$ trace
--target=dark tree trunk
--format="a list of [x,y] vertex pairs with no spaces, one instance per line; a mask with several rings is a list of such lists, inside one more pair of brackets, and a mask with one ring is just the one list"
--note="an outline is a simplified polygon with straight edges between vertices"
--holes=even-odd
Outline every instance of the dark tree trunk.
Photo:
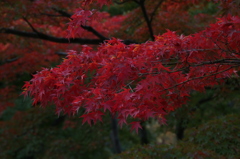
[[184,134],[185,128],[183,124],[183,119],[179,119],[176,126],[176,136],[178,140],[182,140],[184,138]]
[[141,122],[142,129],[139,129],[140,134],[141,142],[142,145],[147,144],[149,143],[147,135],[147,131],[145,125],[145,123],[143,122]]
[[116,153],[121,153],[122,149],[121,148],[120,142],[118,134],[118,129],[117,120],[114,115],[111,119],[112,121],[112,131],[111,136],[115,152]]

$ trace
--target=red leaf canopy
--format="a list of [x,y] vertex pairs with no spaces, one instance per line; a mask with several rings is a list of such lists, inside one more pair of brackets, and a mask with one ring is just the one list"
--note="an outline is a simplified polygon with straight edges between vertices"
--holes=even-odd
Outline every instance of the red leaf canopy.
[[49,69],[45,69],[37,73],[32,80],[24,85],[25,89],[24,95],[30,94],[33,98],[35,103],[41,103],[42,107],[54,102],[56,106],[56,113],[62,112],[69,115],[76,114],[80,108],[85,108],[85,114],[81,116],[84,122],[90,123],[100,120],[107,110],[112,114],[117,116],[120,125],[125,124],[128,117],[135,118],[137,121],[131,123],[133,129],[137,130],[141,127],[138,121],[147,119],[151,117],[158,118],[161,122],[165,122],[164,116],[168,113],[185,104],[191,92],[196,91],[204,91],[205,87],[214,86],[224,79],[235,75],[239,68],[240,56],[240,17],[229,16],[220,19],[205,30],[195,34],[187,36],[178,36],[175,32],[169,31],[163,35],[155,36],[156,40],[140,44],[125,45],[119,40],[114,38],[105,42],[95,51],[90,46],[84,46],[81,52],[69,51],[69,55],[61,64],[54,68]]

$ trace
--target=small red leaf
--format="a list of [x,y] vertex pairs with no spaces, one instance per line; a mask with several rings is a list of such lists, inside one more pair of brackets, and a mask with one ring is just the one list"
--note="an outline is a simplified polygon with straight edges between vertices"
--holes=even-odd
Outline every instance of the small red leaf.
[[138,130],[139,128],[142,129],[142,125],[141,127],[140,122],[133,122],[129,123],[131,124],[131,129],[132,131],[135,130],[138,134]]

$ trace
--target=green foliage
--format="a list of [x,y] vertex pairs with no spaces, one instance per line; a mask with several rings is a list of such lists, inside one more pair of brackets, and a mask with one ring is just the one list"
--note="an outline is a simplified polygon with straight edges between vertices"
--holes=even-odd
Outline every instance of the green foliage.
[[78,158],[82,156],[84,158],[94,158],[101,153],[101,158],[106,158],[110,155],[110,150],[105,147],[110,146],[111,142],[109,138],[109,132],[108,125],[98,124],[93,127],[89,127],[89,125],[82,125],[80,120],[77,118],[70,118],[63,116],[58,118],[56,115],[52,114],[53,110],[49,108],[44,109],[42,108],[33,108],[23,112],[17,111],[11,120],[5,121],[0,122],[0,150],[1,148],[0,158],[12,158],[16,159],[35,158]]
[[239,114],[231,114],[233,115],[228,115],[211,121],[196,128],[193,128],[187,131],[186,136],[188,137],[184,140],[187,142],[190,142],[198,145],[199,147],[207,149],[214,151],[219,154],[225,156],[229,158],[240,158],[240,129],[239,124],[240,126],[240,121]]
[[170,145],[160,145],[154,144],[142,146],[137,146],[122,153],[123,154],[113,156],[112,159],[126,159],[124,158],[133,159],[153,159],[157,158],[172,159],[176,158],[177,159],[198,159],[202,158],[207,159],[207,158],[211,159],[240,158],[240,129],[239,124],[240,126],[240,121],[239,114],[235,114],[233,115],[229,115],[213,120],[202,125],[197,128],[188,129],[186,135],[186,139],[180,142],[176,146]]
[[124,152],[122,154],[113,156],[112,159],[153,159],[157,158],[170,159],[189,159],[193,158],[198,159],[202,158],[207,159],[207,158],[212,159],[219,159],[223,158],[223,157],[209,150],[205,150],[200,148],[195,145],[188,143],[182,143],[175,147],[174,146],[166,145],[155,145],[157,144],[152,145],[138,146]]
[[102,9],[102,11],[104,11],[108,12],[111,16],[120,15],[121,15],[138,7],[138,5],[136,3],[132,2],[127,2],[129,3],[125,3],[121,5],[116,4],[109,6],[104,6]]
[[191,8],[189,12],[191,16],[192,14],[193,16],[199,14],[208,14],[212,15],[217,13],[219,10],[218,6],[219,6],[218,4],[211,2],[207,2],[207,5],[202,9],[198,9],[202,7],[199,7],[201,6],[195,5],[195,8]]
[[238,103],[240,102],[240,92],[238,84],[240,80],[232,78],[234,79],[229,79],[221,85],[213,88],[209,88],[204,92],[192,92],[191,96],[188,103],[179,108],[175,111],[170,113],[167,117],[167,125],[161,127],[162,130],[166,130],[175,131],[174,128],[176,126],[177,122],[181,120],[182,126],[186,129],[196,127],[200,125],[204,124],[216,118],[223,117],[229,114],[235,113],[238,114],[240,113],[240,108]]
[[14,103],[15,103],[15,106],[13,107],[9,107],[4,111],[3,112],[0,117],[0,122],[2,119],[2,121],[11,119],[14,114],[18,111],[23,111],[27,110],[32,107],[32,101],[30,97],[26,97],[25,100],[23,96],[20,96],[20,97],[16,99]]
[[131,132],[131,131],[129,127],[125,125],[122,129],[119,129],[119,137],[121,145],[123,151],[127,150],[136,145],[140,145],[140,138],[138,134],[136,134],[136,132],[129,133]]

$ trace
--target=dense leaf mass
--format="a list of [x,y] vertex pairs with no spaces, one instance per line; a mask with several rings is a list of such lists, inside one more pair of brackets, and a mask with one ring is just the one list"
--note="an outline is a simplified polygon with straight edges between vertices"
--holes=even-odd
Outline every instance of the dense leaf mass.
[[33,96],[34,104],[39,103],[43,106],[53,103],[56,105],[56,110],[57,114],[63,113],[70,115],[76,114],[80,108],[84,108],[85,114],[81,116],[84,122],[91,124],[102,120],[102,116],[108,111],[113,115],[117,116],[120,125],[127,123],[127,117],[135,118],[135,121],[131,123],[133,129],[141,128],[139,122],[152,117],[158,118],[161,123],[165,123],[165,115],[179,107],[186,102],[191,92],[196,91],[204,91],[205,87],[210,87],[220,83],[225,78],[236,76],[239,68],[240,45],[240,17],[229,15],[219,19],[215,24],[198,33],[187,36],[182,35],[178,36],[174,31],[168,31],[161,35],[155,37],[155,41],[150,41],[140,44],[125,45],[121,40],[113,38],[104,42],[95,50],[88,46],[84,46],[81,52],[70,50],[67,57],[61,64],[54,68],[48,69],[44,69],[36,74],[33,79],[25,84],[23,94]]

